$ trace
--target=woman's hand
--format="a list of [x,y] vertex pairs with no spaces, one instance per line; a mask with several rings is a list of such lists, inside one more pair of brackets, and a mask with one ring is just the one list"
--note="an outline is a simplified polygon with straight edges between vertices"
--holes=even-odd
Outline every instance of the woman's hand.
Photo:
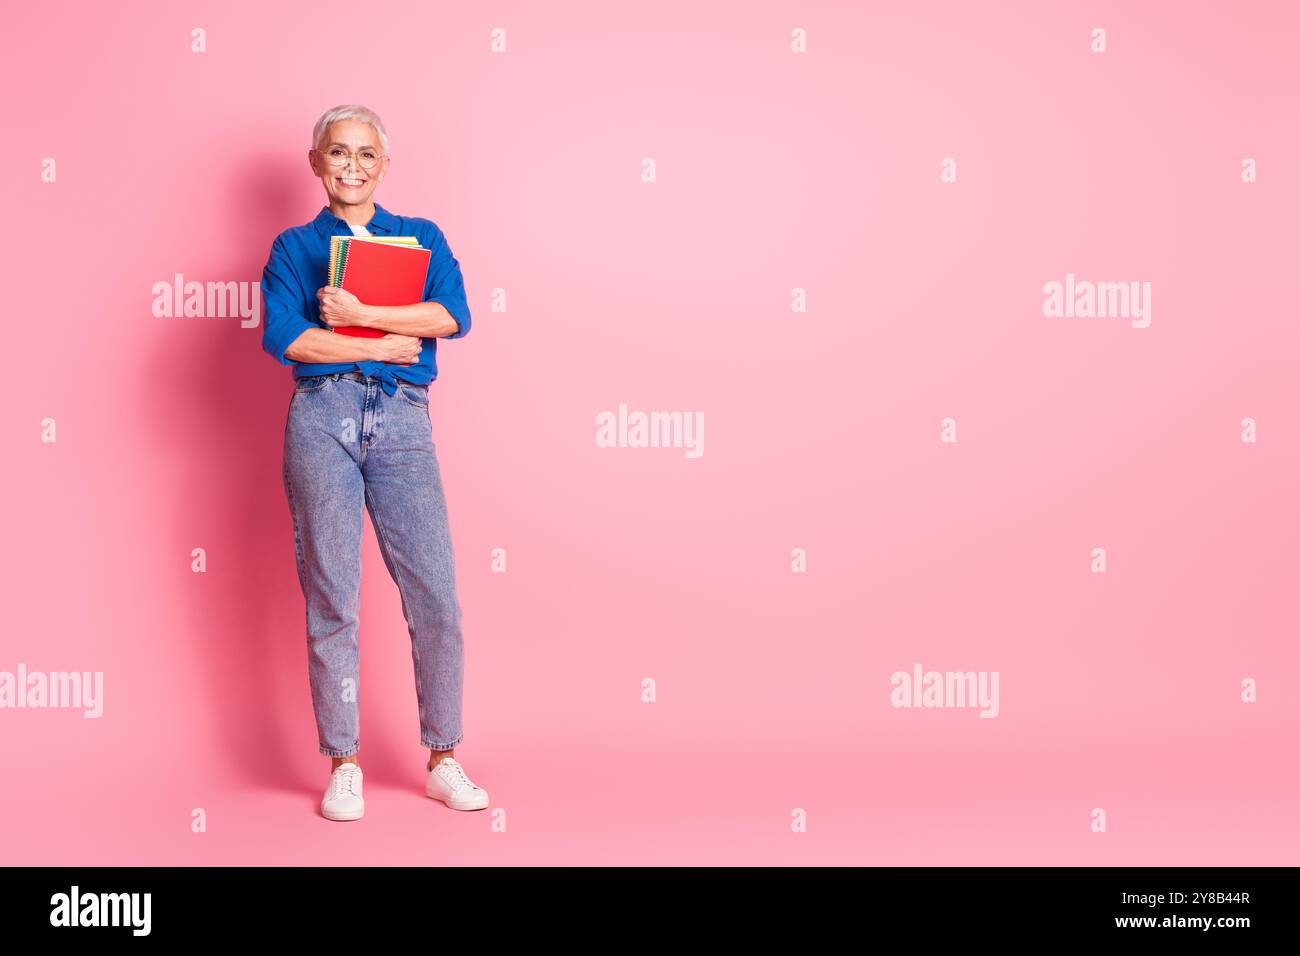
[[418,361],[422,345],[422,338],[394,333],[389,333],[378,338],[362,340],[373,344],[374,352],[373,360],[397,364],[413,364]]
[[317,290],[317,295],[320,305],[319,309],[321,321],[331,328],[343,326],[367,327],[369,315],[366,308],[353,293],[340,287],[325,286]]

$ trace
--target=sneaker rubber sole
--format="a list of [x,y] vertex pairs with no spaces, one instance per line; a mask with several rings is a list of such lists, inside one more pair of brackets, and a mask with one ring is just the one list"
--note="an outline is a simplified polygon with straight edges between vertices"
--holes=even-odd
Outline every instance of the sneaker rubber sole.
[[465,805],[464,803],[446,799],[441,795],[431,791],[427,786],[426,789],[426,796],[437,801],[442,802],[451,809],[466,811],[482,810],[488,808],[486,803],[480,806],[476,803],[471,805]]
[[351,821],[363,818],[364,809],[345,811],[326,812],[322,807],[322,815],[327,819],[337,821]]

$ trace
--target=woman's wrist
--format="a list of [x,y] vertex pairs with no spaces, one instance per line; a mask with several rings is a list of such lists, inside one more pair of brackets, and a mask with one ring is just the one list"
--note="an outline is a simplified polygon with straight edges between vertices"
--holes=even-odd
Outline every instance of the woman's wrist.
[[377,307],[370,305],[362,304],[359,309],[356,323],[359,327],[368,328],[373,328],[379,316]]

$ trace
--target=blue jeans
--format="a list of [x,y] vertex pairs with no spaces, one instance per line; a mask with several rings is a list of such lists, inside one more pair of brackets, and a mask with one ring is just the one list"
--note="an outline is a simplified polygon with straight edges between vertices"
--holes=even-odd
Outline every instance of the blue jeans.
[[452,749],[462,738],[463,645],[449,525],[428,410],[428,387],[402,383],[391,397],[382,390],[380,381],[352,372],[298,378],[289,406],[285,432],[283,478],[293,524],[298,575],[305,599],[308,671],[321,754],[337,757],[353,755],[359,748],[358,615],[360,599],[363,504],[369,511],[383,558],[399,590],[412,646],[422,746],[439,750]]

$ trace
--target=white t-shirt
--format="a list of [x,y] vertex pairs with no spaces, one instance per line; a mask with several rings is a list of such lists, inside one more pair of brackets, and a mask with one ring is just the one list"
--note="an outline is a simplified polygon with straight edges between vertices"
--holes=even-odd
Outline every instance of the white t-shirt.
[[348,223],[348,224],[354,235],[362,236],[365,235],[371,235],[365,226]]

